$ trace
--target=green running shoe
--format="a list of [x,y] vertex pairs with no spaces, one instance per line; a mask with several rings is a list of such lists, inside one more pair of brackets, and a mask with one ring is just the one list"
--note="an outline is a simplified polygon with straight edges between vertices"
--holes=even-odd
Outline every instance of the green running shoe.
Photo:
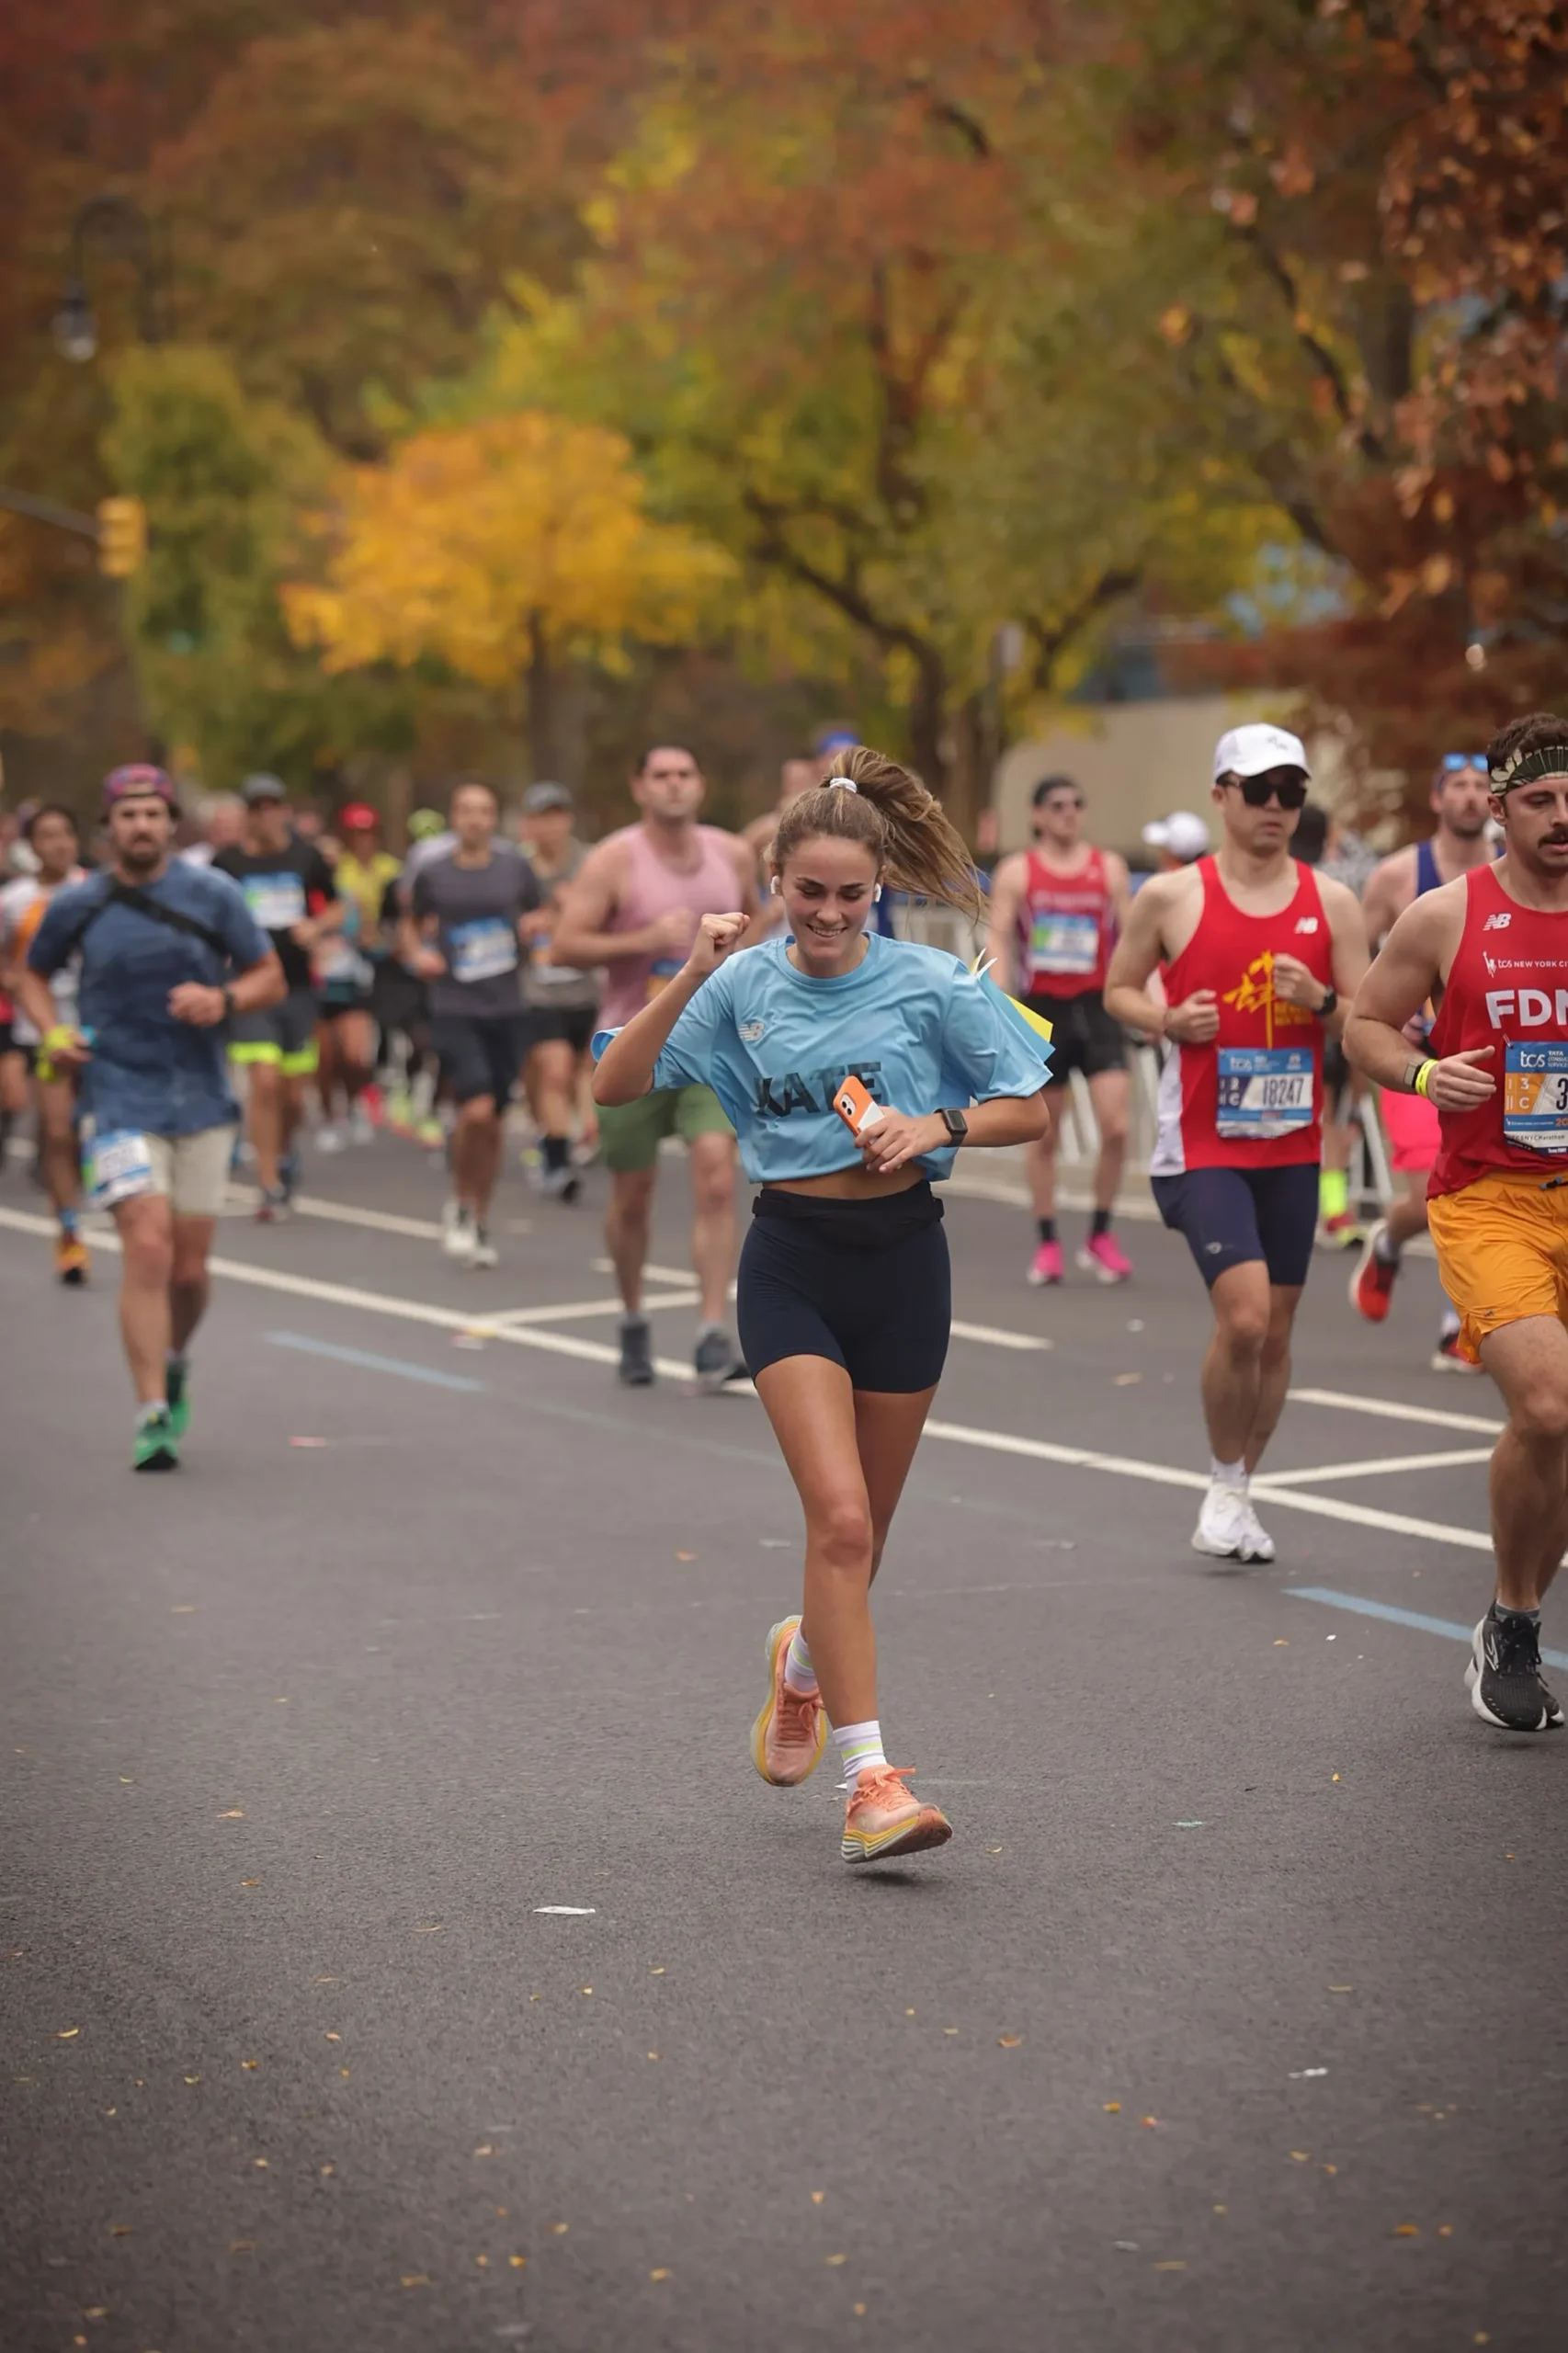
[[166,1365],[166,1395],[169,1423],[176,1439],[183,1439],[188,1428],[190,1417],[190,1403],[188,1390],[188,1368],[171,1362]]
[[132,1468],[137,1472],[170,1472],[178,1466],[177,1438],[169,1411],[165,1405],[138,1423],[134,1433]]

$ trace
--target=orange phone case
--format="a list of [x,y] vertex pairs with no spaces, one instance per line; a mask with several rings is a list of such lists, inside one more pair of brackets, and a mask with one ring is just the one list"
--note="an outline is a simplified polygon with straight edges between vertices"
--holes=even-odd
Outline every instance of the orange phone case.
[[884,1116],[883,1107],[877,1103],[860,1079],[850,1074],[843,1081],[834,1098],[834,1108],[858,1140],[867,1128],[879,1124]]

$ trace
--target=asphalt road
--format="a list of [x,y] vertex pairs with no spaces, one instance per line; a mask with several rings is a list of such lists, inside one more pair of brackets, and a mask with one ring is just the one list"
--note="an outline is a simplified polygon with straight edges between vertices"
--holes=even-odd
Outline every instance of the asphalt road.
[[[1350,1316],[1340,1258],[1318,1258],[1267,1500],[1278,1564],[1238,1574],[1187,1549],[1205,1461],[1195,1384],[1204,1311],[1186,1253],[1150,1222],[1129,1223],[1133,1286],[1026,1290],[1027,1225],[1010,1202],[959,1193],[948,1210],[964,1323],[878,1593],[885,1731],[958,1833],[941,1854],[857,1876],[840,1863],[830,1770],[799,1793],[767,1789],[745,1757],[767,1624],[797,1600],[798,1512],[755,1398],[617,1391],[597,1209],[546,1206],[507,1179],[495,1276],[451,1269],[433,1247],[437,1172],[394,1142],[311,1167],[312,1213],[278,1231],[225,1222],[218,1302],[199,1344],[194,1427],[176,1478],[133,1480],[108,1255],[83,1297],[51,1290],[32,1190],[14,1168],[0,1189],[0,1325],[6,1420],[0,1979],[6,2096],[0,2338],[8,2353],[784,2353],[839,2346],[887,2353],[1336,2353],[1568,2343],[1564,1805],[1568,1742],[1500,1736],[1470,1714],[1460,1638],[1484,1608],[1489,1385],[1430,1374],[1435,1273],[1415,1263],[1381,1333]],[[683,1267],[684,1169],[663,1181],[656,1262]],[[661,1357],[688,1354],[689,1300],[657,1312]]]

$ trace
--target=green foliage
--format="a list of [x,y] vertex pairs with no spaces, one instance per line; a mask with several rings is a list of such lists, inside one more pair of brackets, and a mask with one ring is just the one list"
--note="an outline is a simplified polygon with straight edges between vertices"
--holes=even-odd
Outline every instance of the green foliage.
[[147,564],[127,590],[126,614],[149,720],[161,736],[195,750],[208,782],[228,784],[261,765],[304,784],[317,769],[363,747],[402,748],[412,737],[412,700],[406,687],[374,677],[331,681],[288,640],[279,605],[279,588],[298,560],[301,517],[328,481],[331,457],[307,423],[274,403],[246,398],[229,362],[210,350],[169,347],[128,354],[116,369],[117,412],[107,449],[116,480],[147,505],[151,537]]

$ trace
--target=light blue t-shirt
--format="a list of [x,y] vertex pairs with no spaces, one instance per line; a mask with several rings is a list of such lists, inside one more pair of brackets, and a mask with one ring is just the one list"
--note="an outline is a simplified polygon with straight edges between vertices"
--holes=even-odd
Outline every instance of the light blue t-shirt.
[[[805,1178],[858,1165],[859,1154],[832,1100],[846,1074],[857,1075],[878,1102],[914,1117],[1002,1097],[1031,1097],[1048,1082],[1046,1058],[1025,1043],[993,992],[950,953],[868,932],[866,957],[853,972],[835,979],[808,978],[789,962],[785,939],[772,939],[732,957],[708,979],[680,1016],[653,1072],[654,1089],[710,1084],[736,1131],[745,1174],[756,1182]],[[946,1146],[923,1156],[919,1165],[935,1181],[949,1174],[956,1148]]]

